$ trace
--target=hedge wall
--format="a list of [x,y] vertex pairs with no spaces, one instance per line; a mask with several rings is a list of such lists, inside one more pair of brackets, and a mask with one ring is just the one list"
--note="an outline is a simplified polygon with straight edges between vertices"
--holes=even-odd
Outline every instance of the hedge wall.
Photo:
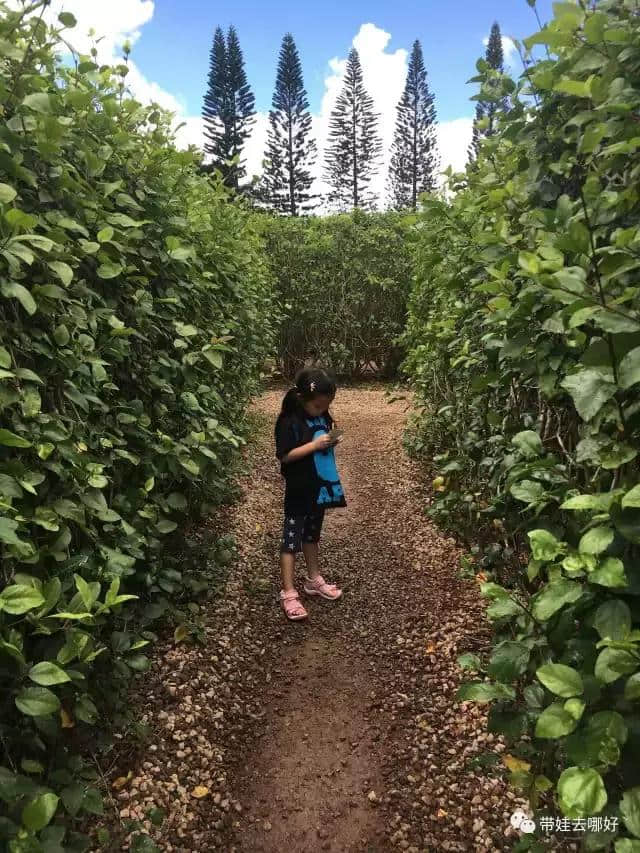
[[[242,439],[243,412],[272,339],[270,281],[253,220],[227,197],[222,187],[200,176],[195,155],[175,150],[165,114],[128,98],[124,87],[127,67],[99,68],[93,55],[77,57],[74,69],[61,66],[53,49],[59,35],[40,20],[44,2],[18,13],[0,2],[0,541],[2,550],[0,586],[0,799],[5,807],[0,834],[15,851],[83,849],[84,840],[62,826],[64,810],[73,817],[101,810],[100,798],[90,782],[94,775],[72,751],[102,714],[94,671],[124,677],[147,668],[143,648],[151,635],[139,633],[146,620],[159,615],[183,587],[184,577],[164,559],[171,535],[194,511],[221,500],[229,488],[229,470]],[[58,31],[74,24],[72,15],[62,14]]]
[[410,238],[410,216],[393,213],[369,214],[357,210],[353,213],[321,218],[264,218],[262,222],[268,256],[280,300],[282,319],[279,329],[278,351],[284,373],[289,377],[310,358],[330,367],[340,376],[358,377],[368,370],[388,376],[394,375],[404,352],[395,341],[405,328],[408,296],[413,269]]
[[[485,141],[478,162],[463,175],[453,176],[450,202],[429,201],[423,214],[416,286],[411,297],[407,366],[422,404],[412,446],[435,460],[433,516],[475,543],[481,533],[486,546],[467,561],[487,598],[497,640],[490,656],[465,655],[459,662],[476,676],[460,690],[459,699],[491,703],[489,727],[507,737],[512,782],[526,792],[533,807],[581,821],[607,815],[609,831],[583,833],[587,850],[640,851],[640,525],[640,287],[640,155],[640,22],[635,1],[607,0],[595,4],[556,3],[553,22],[525,41],[527,68],[517,83],[478,63],[483,100],[511,97],[512,105],[496,134]],[[516,849],[544,849],[534,837],[521,840]]]

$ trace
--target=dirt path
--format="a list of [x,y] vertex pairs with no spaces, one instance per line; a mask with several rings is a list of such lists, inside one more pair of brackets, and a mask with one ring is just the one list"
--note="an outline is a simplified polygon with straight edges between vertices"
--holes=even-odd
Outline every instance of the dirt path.
[[308,623],[287,624],[276,603],[282,488],[270,438],[281,394],[269,391],[255,404],[265,428],[244,483],[244,501],[230,511],[226,520],[239,544],[239,558],[223,599],[207,609],[205,646],[163,645],[140,708],[154,734],[127,787],[115,794],[121,818],[145,818],[150,807],[161,807],[168,813],[159,828],[144,822],[160,849],[170,851],[219,850],[228,853],[315,853],[375,853],[403,848],[411,853],[511,849],[508,821],[515,799],[500,779],[481,767],[477,757],[488,752],[499,758],[504,746],[486,730],[482,710],[453,702],[460,675],[455,659],[463,651],[483,648],[488,636],[475,583],[458,578],[458,548],[424,517],[425,498],[418,470],[401,449],[406,403],[388,403],[382,389],[350,389],[339,392],[333,413],[346,434],[337,456],[349,508],[328,513],[322,544],[322,572],[346,590],[340,603],[310,601]]

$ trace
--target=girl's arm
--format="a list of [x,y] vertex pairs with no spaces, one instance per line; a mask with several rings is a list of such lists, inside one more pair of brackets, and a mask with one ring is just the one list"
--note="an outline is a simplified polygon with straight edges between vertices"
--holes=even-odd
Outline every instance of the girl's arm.
[[323,434],[314,440],[291,450],[291,451],[281,458],[282,463],[285,464],[299,460],[312,453],[320,450],[324,450],[336,443],[326,434]]

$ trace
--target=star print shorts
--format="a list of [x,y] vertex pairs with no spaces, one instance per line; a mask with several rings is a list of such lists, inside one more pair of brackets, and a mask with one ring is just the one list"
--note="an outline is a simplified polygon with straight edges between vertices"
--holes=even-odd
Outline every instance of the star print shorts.
[[299,553],[302,549],[302,543],[317,543],[320,537],[324,516],[324,509],[319,509],[312,514],[301,516],[285,515],[281,548],[281,553]]

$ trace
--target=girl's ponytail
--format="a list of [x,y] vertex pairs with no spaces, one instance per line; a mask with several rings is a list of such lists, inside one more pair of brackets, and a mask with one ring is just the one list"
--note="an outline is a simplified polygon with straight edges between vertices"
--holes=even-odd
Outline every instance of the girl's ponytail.
[[282,401],[282,406],[280,414],[280,417],[284,417],[292,415],[296,412],[299,406],[298,393],[297,389],[295,386],[287,391]]

